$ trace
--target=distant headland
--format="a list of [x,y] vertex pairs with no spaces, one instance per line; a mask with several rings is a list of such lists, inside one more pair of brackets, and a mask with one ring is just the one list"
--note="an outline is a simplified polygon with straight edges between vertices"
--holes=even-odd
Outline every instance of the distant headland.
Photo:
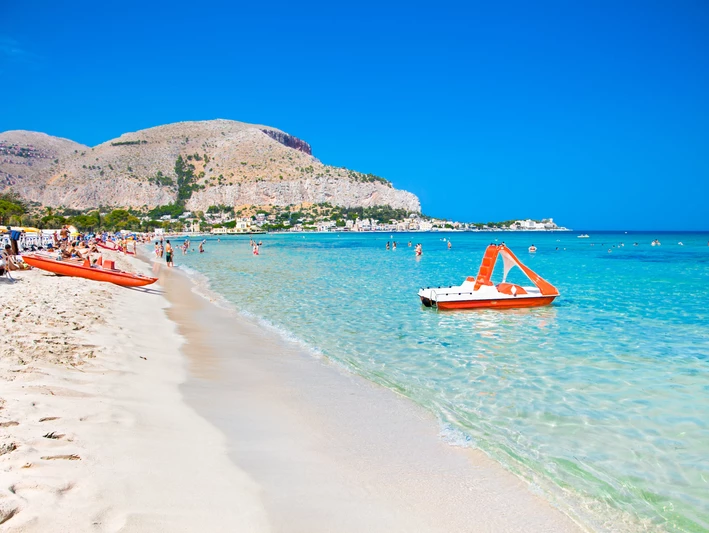
[[422,215],[419,199],[412,193],[397,189],[385,178],[340,167],[325,165],[313,156],[311,146],[305,141],[272,127],[220,119],[207,121],[175,123],[124,134],[94,147],[42,133],[18,130],[0,133],[0,223],[20,226],[51,227],[69,223],[84,231],[100,228],[145,230],[160,228],[169,231],[211,231],[218,233],[259,231],[563,231],[551,220],[515,220],[481,223],[445,220]]

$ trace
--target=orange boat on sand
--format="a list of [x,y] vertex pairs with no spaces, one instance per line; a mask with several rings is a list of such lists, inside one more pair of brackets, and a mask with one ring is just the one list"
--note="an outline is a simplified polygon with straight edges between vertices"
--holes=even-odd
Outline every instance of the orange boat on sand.
[[91,265],[88,259],[81,262],[74,260],[60,260],[35,253],[22,255],[22,259],[31,266],[60,275],[84,278],[97,281],[107,282],[126,287],[136,287],[149,285],[156,282],[158,279],[135,273],[131,273],[116,269],[114,261],[104,261],[100,258],[95,265]]
[[[548,305],[559,295],[558,290],[527,267],[503,244],[499,245],[491,244],[486,250],[477,277],[469,277],[459,286],[420,289],[418,294],[425,307],[436,307],[440,310],[487,308],[524,308]],[[505,282],[509,271],[515,266],[521,269],[534,285],[525,287]],[[491,279],[498,256],[502,257],[504,265],[503,281],[495,286]]]

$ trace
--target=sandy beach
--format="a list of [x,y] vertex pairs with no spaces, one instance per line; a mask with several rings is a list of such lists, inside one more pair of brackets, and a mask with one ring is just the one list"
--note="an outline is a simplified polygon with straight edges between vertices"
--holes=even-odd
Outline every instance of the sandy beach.
[[267,523],[256,485],[226,458],[224,436],[183,402],[177,386],[186,379],[185,362],[180,352],[181,338],[163,312],[166,304],[159,287],[144,292],[76,278],[57,277],[39,270],[15,273],[17,283],[0,282],[0,300],[3,335],[0,358],[0,530],[24,532],[135,531],[268,531]]
[[[133,290],[71,278],[61,278],[36,270],[15,275],[20,281],[0,286],[1,321],[5,332],[0,350],[0,519],[2,531],[244,531],[254,532],[459,531],[580,531],[578,525],[481,452],[450,446],[441,439],[436,418],[403,397],[307,354],[263,328],[195,294],[191,280],[176,270],[160,269],[160,284],[149,290]],[[121,263],[147,272],[151,267],[139,261],[120,258]]]

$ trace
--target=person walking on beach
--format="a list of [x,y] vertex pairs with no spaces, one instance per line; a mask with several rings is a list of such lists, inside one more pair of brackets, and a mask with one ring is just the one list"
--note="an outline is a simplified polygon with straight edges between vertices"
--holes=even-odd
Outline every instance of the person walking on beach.
[[12,255],[15,256],[19,255],[19,249],[18,242],[25,230],[19,230],[13,229],[9,226],[6,227],[9,233],[10,244],[11,246]]
[[173,250],[169,240],[167,240],[165,246],[165,251],[166,263],[168,267],[172,267],[174,266],[173,259]]

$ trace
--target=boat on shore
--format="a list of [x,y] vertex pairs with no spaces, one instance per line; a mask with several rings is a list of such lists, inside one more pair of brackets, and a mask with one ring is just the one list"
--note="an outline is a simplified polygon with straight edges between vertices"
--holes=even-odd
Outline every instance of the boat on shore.
[[134,252],[129,251],[112,241],[97,241],[96,243],[97,247],[108,250],[112,251],[121,252],[130,255],[135,255]]
[[[491,244],[486,250],[477,277],[468,277],[460,286],[421,288],[418,293],[423,305],[427,307],[435,307],[440,310],[487,308],[525,308],[549,305],[559,294],[557,289],[526,266],[503,244],[499,245]],[[516,266],[532,281],[533,286],[522,286],[506,282],[509,271]],[[501,255],[504,265],[503,281],[495,285],[491,279],[496,262]]]
[[22,254],[22,259],[28,264],[36,268],[64,276],[79,277],[96,281],[107,282],[126,287],[137,287],[149,285],[156,282],[157,278],[148,277],[141,274],[128,272],[116,269],[114,261],[101,259],[92,265],[89,259],[82,260],[60,260],[50,257],[45,254],[34,253]]

